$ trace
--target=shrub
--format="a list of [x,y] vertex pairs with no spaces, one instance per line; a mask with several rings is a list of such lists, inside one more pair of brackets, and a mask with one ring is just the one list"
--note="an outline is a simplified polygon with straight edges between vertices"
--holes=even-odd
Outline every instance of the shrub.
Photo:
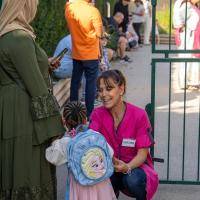
[[33,23],[33,26],[37,36],[37,41],[40,45],[43,49],[44,48],[48,55],[51,56],[58,42],[61,38],[67,34],[66,24],[64,16],[64,9],[66,1],[67,0],[40,0],[40,3],[39,3],[37,15]]
[[[101,13],[101,14],[106,15],[106,0],[96,0],[96,6],[99,10]],[[113,13],[114,4],[119,0],[111,0],[107,1],[110,2],[111,10],[111,16]]]
[[[167,34],[169,34],[170,30],[173,32],[172,25],[172,14],[171,17],[170,19],[170,10],[171,9],[167,8],[164,11],[163,9],[157,10],[156,17],[158,20],[159,27],[159,31],[162,35],[162,33]],[[172,8],[171,14],[173,13],[173,9]],[[170,25],[170,20],[171,18],[171,28]]]

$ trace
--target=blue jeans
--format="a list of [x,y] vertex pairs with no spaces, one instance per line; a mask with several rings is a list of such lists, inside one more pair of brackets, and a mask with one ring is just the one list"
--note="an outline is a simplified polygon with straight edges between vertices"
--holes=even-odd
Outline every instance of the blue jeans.
[[94,102],[96,94],[96,82],[98,75],[98,65],[99,61],[97,60],[77,60],[73,59],[73,67],[71,83],[70,94],[70,101],[78,101],[78,92],[80,85],[83,73],[84,72],[86,80],[85,99],[86,106],[87,110],[87,115],[88,119],[94,107]]
[[[82,78],[82,97],[81,97],[84,101],[85,99],[85,94],[86,80],[84,75]],[[98,67],[98,75],[99,77],[102,73],[99,69]]]
[[140,168],[136,168],[131,171],[131,174],[127,174],[119,173],[115,172],[111,177],[111,182],[116,195],[120,193],[118,192],[121,190],[126,190],[132,196],[136,198],[136,200],[146,200],[146,175],[144,171]]

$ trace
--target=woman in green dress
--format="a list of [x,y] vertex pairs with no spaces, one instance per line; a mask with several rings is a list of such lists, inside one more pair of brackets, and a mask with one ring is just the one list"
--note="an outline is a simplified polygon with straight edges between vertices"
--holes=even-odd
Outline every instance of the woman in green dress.
[[44,51],[35,43],[35,37],[33,29],[29,24],[33,19],[36,13],[38,0],[3,0],[0,6],[0,200],[56,200],[56,183],[55,168],[45,160],[45,150],[53,138],[62,135],[64,131],[61,123],[61,119],[57,103],[49,91],[48,73],[49,65],[48,58]]

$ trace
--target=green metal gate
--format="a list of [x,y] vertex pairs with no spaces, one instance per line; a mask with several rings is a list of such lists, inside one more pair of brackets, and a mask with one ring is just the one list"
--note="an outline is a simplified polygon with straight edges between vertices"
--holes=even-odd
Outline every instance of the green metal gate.
[[[197,67],[200,63],[200,58],[188,58],[188,54],[200,53],[200,50],[182,49],[177,50],[173,42],[174,29],[173,28],[172,20],[174,0],[168,0],[167,3],[166,12],[169,12],[168,19],[169,23],[168,38],[168,45],[156,45],[156,24],[157,12],[159,4],[164,1],[152,0],[152,52],[153,56],[152,61],[151,101],[152,111],[152,115],[151,120],[153,128],[153,134],[156,144],[152,152],[153,156],[156,157],[164,158],[164,163],[154,163],[157,171],[158,171],[161,183],[178,184],[200,184],[200,90],[186,90],[186,82],[189,67],[193,64]],[[178,74],[180,77],[180,67],[184,65],[184,71],[183,75],[184,79],[184,89],[180,89],[178,86]],[[186,10],[185,16],[187,16],[187,8]],[[184,26],[188,26],[186,22]],[[181,58],[177,55],[182,55]],[[188,43],[186,39],[185,44]]]

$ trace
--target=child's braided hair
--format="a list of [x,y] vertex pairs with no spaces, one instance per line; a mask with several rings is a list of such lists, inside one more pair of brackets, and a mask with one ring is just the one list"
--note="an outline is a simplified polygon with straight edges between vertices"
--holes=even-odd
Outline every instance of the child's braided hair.
[[71,130],[81,124],[83,124],[83,122],[87,120],[86,113],[86,107],[82,103],[77,101],[72,101],[74,102],[70,102],[66,104],[65,103],[63,114],[63,116],[65,120],[66,126]]

